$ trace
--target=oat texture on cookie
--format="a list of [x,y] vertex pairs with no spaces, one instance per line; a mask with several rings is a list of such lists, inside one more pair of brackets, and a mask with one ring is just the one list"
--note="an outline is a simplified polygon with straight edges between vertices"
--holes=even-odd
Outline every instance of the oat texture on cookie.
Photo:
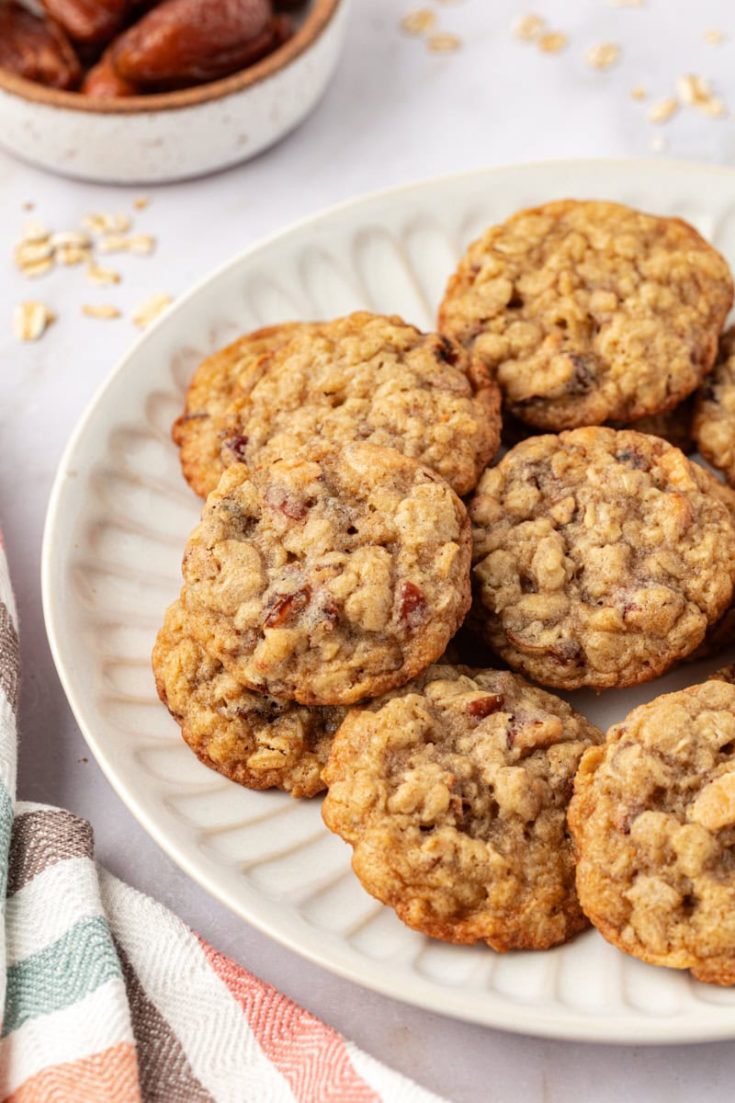
[[367,890],[395,910],[404,923],[431,936],[457,943],[486,942],[498,951],[547,948],[565,941],[586,925],[576,896],[573,852],[565,819],[575,771],[584,750],[600,741],[603,735],[567,704],[510,673],[437,664],[407,686],[378,701],[350,711],[333,744],[325,776],[329,788],[322,811],[327,826],[354,846],[353,868]]
[[204,508],[201,522],[189,538],[184,555],[182,601],[194,635],[245,687],[307,704],[347,704],[401,685],[439,657],[469,608],[470,526],[464,506],[448,485],[432,471],[390,449],[364,444],[338,445],[314,445],[252,473],[241,463],[228,467]]
[[697,394],[693,427],[696,443],[703,457],[722,473],[729,484],[735,487],[735,328],[731,328],[722,336],[716,366]]
[[690,225],[679,219],[654,216],[609,202],[564,200],[520,212],[490,230],[470,247],[450,281],[440,311],[438,327],[478,354],[497,376],[508,411],[532,426],[554,431],[611,421],[627,423],[669,410],[695,390],[714,363],[718,338],[733,299],[732,279],[726,261]]
[[265,357],[290,339],[296,331],[310,328],[309,323],[285,323],[249,333],[205,359],[198,367],[187,391],[184,413],[173,424],[172,436],[179,449],[180,461],[184,477],[198,495],[205,497],[216,488],[225,463],[243,461],[246,442],[240,430],[240,412]]
[[475,607],[472,620],[487,641],[512,667],[547,685],[567,689],[589,686],[597,690],[646,682],[692,652],[731,601],[735,568],[735,526],[725,498],[732,494],[709,474],[661,439],[631,431],[592,427],[522,441],[482,477],[469,508],[473,522]]
[[735,702],[735,686],[719,679],[659,698],[634,710],[608,733],[606,744],[585,752],[577,776],[569,816],[578,855],[577,886],[583,910],[605,938],[623,950],[649,963],[690,970],[699,980],[722,985],[735,984]]
[[338,707],[306,707],[247,690],[211,656],[189,631],[186,615],[177,601],[168,610],[154,648],[152,662],[158,694],[181,728],[183,738],[203,763],[239,784],[252,789],[280,788],[296,797],[311,797],[324,789],[321,772],[327,758],[333,735],[344,717],[345,709]]
[[360,441],[390,447],[438,471],[460,495],[469,491],[498,447],[500,434],[499,391],[482,362],[446,336],[423,332],[397,318],[361,312],[326,323],[285,325],[251,335],[204,362],[196,372],[187,397],[187,409],[173,430],[180,447],[185,475],[202,494],[211,490],[224,465],[239,460],[251,467],[266,466],[315,438],[342,444]]

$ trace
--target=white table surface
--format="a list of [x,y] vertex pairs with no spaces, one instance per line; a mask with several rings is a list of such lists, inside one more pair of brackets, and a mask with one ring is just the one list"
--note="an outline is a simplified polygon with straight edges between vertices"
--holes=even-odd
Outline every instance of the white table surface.
[[[64,806],[92,820],[100,862],[132,884],[162,900],[211,942],[355,1040],[364,1049],[456,1103],[644,1100],[671,1103],[702,1097],[713,1103],[732,1099],[735,1046],[728,1044],[649,1049],[549,1042],[466,1025],[368,993],[298,958],[240,922],[186,878],[146,835],[107,784],[82,740],[55,674],[43,627],[39,573],[42,528],[49,490],[61,451],[87,400],[135,335],[131,321],[97,322],[81,317],[80,304],[106,299],[130,308],[157,290],[178,294],[237,250],[313,211],[368,190],[477,166],[557,157],[650,155],[652,137],[666,138],[666,156],[735,162],[735,127],[731,120],[717,121],[686,111],[661,128],[646,121],[647,105],[632,102],[628,90],[640,82],[657,98],[669,94],[678,75],[691,71],[710,78],[735,111],[735,9],[730,0],[645,0],[644,8],[608,6],[604,0],[537,0],[531,5],[571,38],[564,54],[549,56],[510,37],[509,25],[523,7],[508,0],[469,0],[440,4],[433,0],[356,0],[346,52],[334,84],[316,113],[299,131],[252,163],[204,180],[153,189],[115,189],[56,179],[0,155],[0,509],[20,611],[23,659],[19,796]],[[37,204],[33,213],[57,229],[75,226],[86,211],[127,209],[141,190],[152,196],[150,208],[137,217],[136,226],[159,236],[159,249],[152,259],[122,258],[125,281],[111,292],[88,287],[80,270],[67,269],[30,284],[15,273],[10,258],[29,200]],[[464,36],[464,47],[455,55],[430,55],[421,41],[402,35],[396,26],[401,12],[423,5],[436,7],[442,26]],[[9,334],[13,304],[39,296],[56,309],[60,319],[40,342],[21,346]],[[601,40],[619,42],[624,51],[619,66],[602,74],[585,66],[584,51]],[[717,47],[703,43],[709,27],[729,32],[731,40]]]

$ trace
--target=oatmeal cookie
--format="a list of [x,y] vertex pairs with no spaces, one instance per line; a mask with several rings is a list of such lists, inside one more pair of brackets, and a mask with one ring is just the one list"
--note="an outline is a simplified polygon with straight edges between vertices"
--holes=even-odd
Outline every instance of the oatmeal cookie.
[[354,846],[353,868],[368,892],[395,909],[402,922],[428,935],[456,943],[484,941],[497,950],[544,949],[565,941],[587,925],[575,894],[573,853],[565,818],[574,775],[583,751],[603,738],[601,733],[562,701],[510,673],[437,665],[401,690],[363,708],[351,710],[334,741],[324,776],[329,788],[322,810],[327,826]]
[[173,424],[172,436],[180,451],[180,461],[184,477],[196,494],[205,497],[217,486],[224,463],[243,460],[244,442],[239,427],[240,411],[248,399],[248,390],[258,375],[265,357],[288,342],[297,331],[307,331],[314,327],[308,323],[285,323],[249,333],[206,359],[197,368],[187,392],[184,413]]
[[702,456],[723,474],[729,484],[735,486],[735,326],[726,332],[722,337],[716,366],[710,377],[706,379],[697,395],[693,426],[694,437]]
[[[500,434],[499,391],[483,364],[449,338],[421,331],[397,318],[360,312],[328,323],[280,327],[265,355],[254,357],[255,346],[248,344],[234,356],[226,352],[205,362],[195,375],[187,402],[187,414],[173,432],[180,442],[185,471],[196,470],[200,489],[211,489],[225,465],[239,459],[251,467],[266,466],[313,439],[340,443],[365,442],[394,449],[436,470],[460,495],[469,491],[498,447]],[[206,418],[191,422],[204,411]]]
[[605,938],[619,948],[649,963],[690,970],[701,981],[724,985],[735,984],[735,870],[732,859],[735,842],[735,686],[719,680],[660,697],[634,710],[608,733],[606,744],[586,751],[578,772],[568,818],[578,854],[577,887],[583,910]]
[[239,784],[252,789],[280,788],[296,797],[311,797],[326,788],[321,776],[333,737],[347,710],[339,707],[306,707],[247,690],[192,637],[181,603],[176,602],[168,610],[153,651],[152,663],[158,694],[180,727],[185,741],[204,764]]
[[250,474],[243,464],[230,465],[204,507],[202,520],[189,539],[184,556],[182,600],[195,637],[246,687],[306,704],[348,704],[402,685],[439,657],[462,620],[470,603],[469,572],[472,535],[463,503],[437,474],[392,450],[361,444],[345,446],[314,445]]
[[517,213],[503,224],[492,227],[467,252],[449,284],[439,314],[439,328],[479,355],[497,376],[508,411],[530,425],[554,431],[610,421],[627,423],[667,411],[696,389],[715,361],[718,337],[733,300],[732,280],[726,262],[691,226],[679,219],[656,217],[614,203],[565,200]]
[[651,679],[694,650],[731,601],[735,571],[735,524],[714,478],[661,439],[631,431],[592,427],[523,441],[483,475],[469,508],[474,528],[475,622],[487,641],[512,666],[545,685],[567,689],[588,686],[599,689],[631,685]]

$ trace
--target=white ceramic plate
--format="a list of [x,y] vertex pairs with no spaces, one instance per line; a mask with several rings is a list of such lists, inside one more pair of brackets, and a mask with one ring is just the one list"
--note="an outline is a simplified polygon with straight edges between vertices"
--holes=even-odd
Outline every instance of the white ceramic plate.
[[[94,754],[119,795],[164,850],[195,880],[249,923],[328,969],[385,994],[452,1016],[530,1034],[610,1042],[676,1042],[735,1037],[735,992],[694,983],[687,974],[649,967],[618,952],[593,931],[552,952],[497,955],[485,948],[457,947],[426,939],[401,925],[392,912],[366,894],[350,871],[350,849],[322,826],[318,801],[298,802],[282,794],[249,792],[207,770],[186,747],[155,693],[148,656],[166,605],[177,595],[183,542],[198,516],[199,504],[183,482],[168,431],[199,359],[247,329],[287,319],[337,315],[358,308],[398,313],[428,328],[446,280],[463,247],[484,225],[526,205],[562,196],[603,197],[690,219],[735,262],[735,171],[681,164],[628,161],[525,165],[448,178],[361,199],[309,220],[249,251],[201,283],[136,344],[96,396],[66,450],[51,498],[45,535],[43,581],[46,623],[56,663],[72,708]],[[635,704],[704,677],[704,667],[691,667],[633,691],[574,695],[576,705],[602,727],[618,720]]]

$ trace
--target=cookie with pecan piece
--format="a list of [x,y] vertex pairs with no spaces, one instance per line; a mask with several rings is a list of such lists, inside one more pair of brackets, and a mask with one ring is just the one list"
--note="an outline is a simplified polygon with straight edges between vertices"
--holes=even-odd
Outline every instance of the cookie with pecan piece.
[[297,330],[310,328],[308,323],[285,323],[249,333],[205,359],[197,368],[187,391],[184,413],[173,423],[172,436],[178,448],[183,475],[196,494],[204,498],[216,487],[225,464],[243,461],[246,441],[241,432],[240,412],[265,357],[288,342]]
[[714,363],[718,338],[733,300],[732,278],[725,260],[688,223],[676,218],[658,217],[610,202],[561,200],[515,214],[504,223],[492,227],[466,252],[449,284],[439,314],[439,328],[479,355],[497,376],[508,411],[530,425],[554,431],[610,421],[627,423],[669,410],[697,388]]
[[577,888],[584,912],[605,938],[620,949],[649,963],[688,970],[700,980],[721,985],[735,984],[735,870],[732,859],[735,842],[735,686],[719,680],[660,697],[634,710],[608,733],[606,744],[586,751],[577,775],[568,817],[578,855]]
[[434,333],[425,333],[397,318],[361,312],[326,323],[285,325],[253,334],[204,362],[197,371],[187,397],[187,411],[174,427],[174,437],[181,447],[185,475],[202,494],[212,489],[224,465],[238,459],[251,467],[266,466],[314,439],[342,444],[364,442],[392,448],[436,470],[459,495],[468,492],[498,448],[500,432],[499,391],[483,364],[452,340]]
[[317,444],[251,473],[240,463],[226,469],[185,549],[182,599],[194,636],[246,687],[306,704],[347,704],[401,685],[439,658],[469,607],[470,526],[464,506],[448,485],[433,472],[394,451],[363,443],[341,447]]
[[575,891],[574,857],[565,819],[575,772],[584,750],[602,740],[602,734],[566,703],[509,673],[438,664],[402,689],[364,707],[350,710],[334,741],[324,776],[329,788],[322,810],[326,825],[354,847],[353,868],[367,891],[394,909],[406,924],[428,935],[456,943],[486,942],[496,950],[544,949],[566,941],[586,925]]
[[488,643],[513,667],[548,686],[571,689],[587,685],[597,690],[646,682],[692,652],[730,603],[735,575],[735,523],[720,486],[712,476],[661,439],[631,431],[592,427],[524,440],[483,476],[469,506],[474,528],[474,579],[476,600],[473,618]]
[[338,707],[307,707],[253,692],[243,687],[191,634],[182,606],[177,601],[168,610],[153,651],[152,662],[158,694],[180,727],[185,741],[204,764],[243,786],[257,790],[279,788],[296,797],[311,797],[325,788],[321,775],[334,734],[345,715],[345,710]]

